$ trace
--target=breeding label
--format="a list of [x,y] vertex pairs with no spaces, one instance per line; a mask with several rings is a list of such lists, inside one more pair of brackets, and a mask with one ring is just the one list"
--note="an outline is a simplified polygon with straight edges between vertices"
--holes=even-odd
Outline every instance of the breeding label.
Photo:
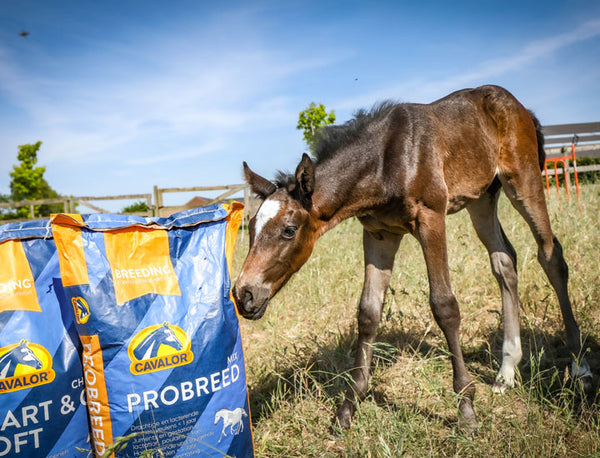
[[10,240],[0,244],[0,258],[2,261],[2,267],[0,270],[0,312],[11,310],[17,310],[41,312],[41,310],[34,285],[34,279],[27,259],[20,241]]
[[174,272],[169,253],[168,237],[165,231],[143,228],[131,229],[107,232],[104,235],[106,253],[112,272],[117,305],[118,305],[150,293],[181,296],[178,280]]

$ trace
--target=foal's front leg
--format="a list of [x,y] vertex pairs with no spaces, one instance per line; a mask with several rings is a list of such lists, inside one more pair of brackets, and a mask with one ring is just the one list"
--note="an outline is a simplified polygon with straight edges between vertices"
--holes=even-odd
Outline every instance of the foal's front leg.
[[381,316],[383,300],[389,283],[395,255],[403,236],[386,232],[371,233],[363,230],[363,243],[365,263],[365,276],[358,314],[358,327],[359,333],[357,350],[354,365],[351,371],[351,381],[344,400],[336,415],[338,421],[341,427],[348,428],[356,408],[355,403],[364,399],[368,389],[369,372],[373,353],[373,346]]
[[445,336],[451,356],[453,371],[453,385],[455,392],[459,395],[460,423],[468,430],[474,432],[477,427],[477,421],[473,406],[475,388],[465,365],[461,348],[459,332],[460,318],[458,303],[452,291],[449,274],[445,224],[445,214],[423,210],[419,215],[416,235],[423,249],[429,279],[430,291],[430,305],[435,319]]

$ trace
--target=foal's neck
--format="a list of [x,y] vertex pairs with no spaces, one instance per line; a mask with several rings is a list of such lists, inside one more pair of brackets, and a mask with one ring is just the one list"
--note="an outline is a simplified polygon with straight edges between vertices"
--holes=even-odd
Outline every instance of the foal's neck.
[[366,214],[371,209],[383,202],[382,180],[376,177],[381,174],[380,155],[370,154],[366,151],[355,148],[338,152],[324,161],[317,164],[315,171],[315,180],[316,186],[313,195],[313,206],[317,216],[322,225],[320,230],[321,234],[332,228],[345,219]]

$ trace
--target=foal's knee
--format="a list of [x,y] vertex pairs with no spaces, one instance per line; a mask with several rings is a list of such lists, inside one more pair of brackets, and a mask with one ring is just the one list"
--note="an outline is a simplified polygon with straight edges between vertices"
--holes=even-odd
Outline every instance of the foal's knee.
[[359,331],[364,333],[371,334],[375,334],[379,325],[380,320],[381,316],[380,305],[372,303],[361,301],[359,308],[357,320],[358,321]]

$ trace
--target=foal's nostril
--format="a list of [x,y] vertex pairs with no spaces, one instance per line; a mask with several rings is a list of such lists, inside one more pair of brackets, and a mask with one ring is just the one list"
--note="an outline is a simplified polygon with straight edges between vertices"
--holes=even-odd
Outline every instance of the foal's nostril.
[[238,309],[240,313],[244,314],[250,310],[253,304],[253,300],[254,298],[252,293],[249,288],[245,287],[238,288],[237,285],[234,289],[234,296],[238,305]]
[[253,296],[251,292],[247,289],[244,292],[243,299],[242,303],[246,309],[250,308],[252,306]]
[[234,298],[236,302],[238,313],[247,319],[256,320],[262,317],[265,312],[269,298],[269,290],[261,285],[261,286],[250,285],[238,287],[236,285],[233,292]]

